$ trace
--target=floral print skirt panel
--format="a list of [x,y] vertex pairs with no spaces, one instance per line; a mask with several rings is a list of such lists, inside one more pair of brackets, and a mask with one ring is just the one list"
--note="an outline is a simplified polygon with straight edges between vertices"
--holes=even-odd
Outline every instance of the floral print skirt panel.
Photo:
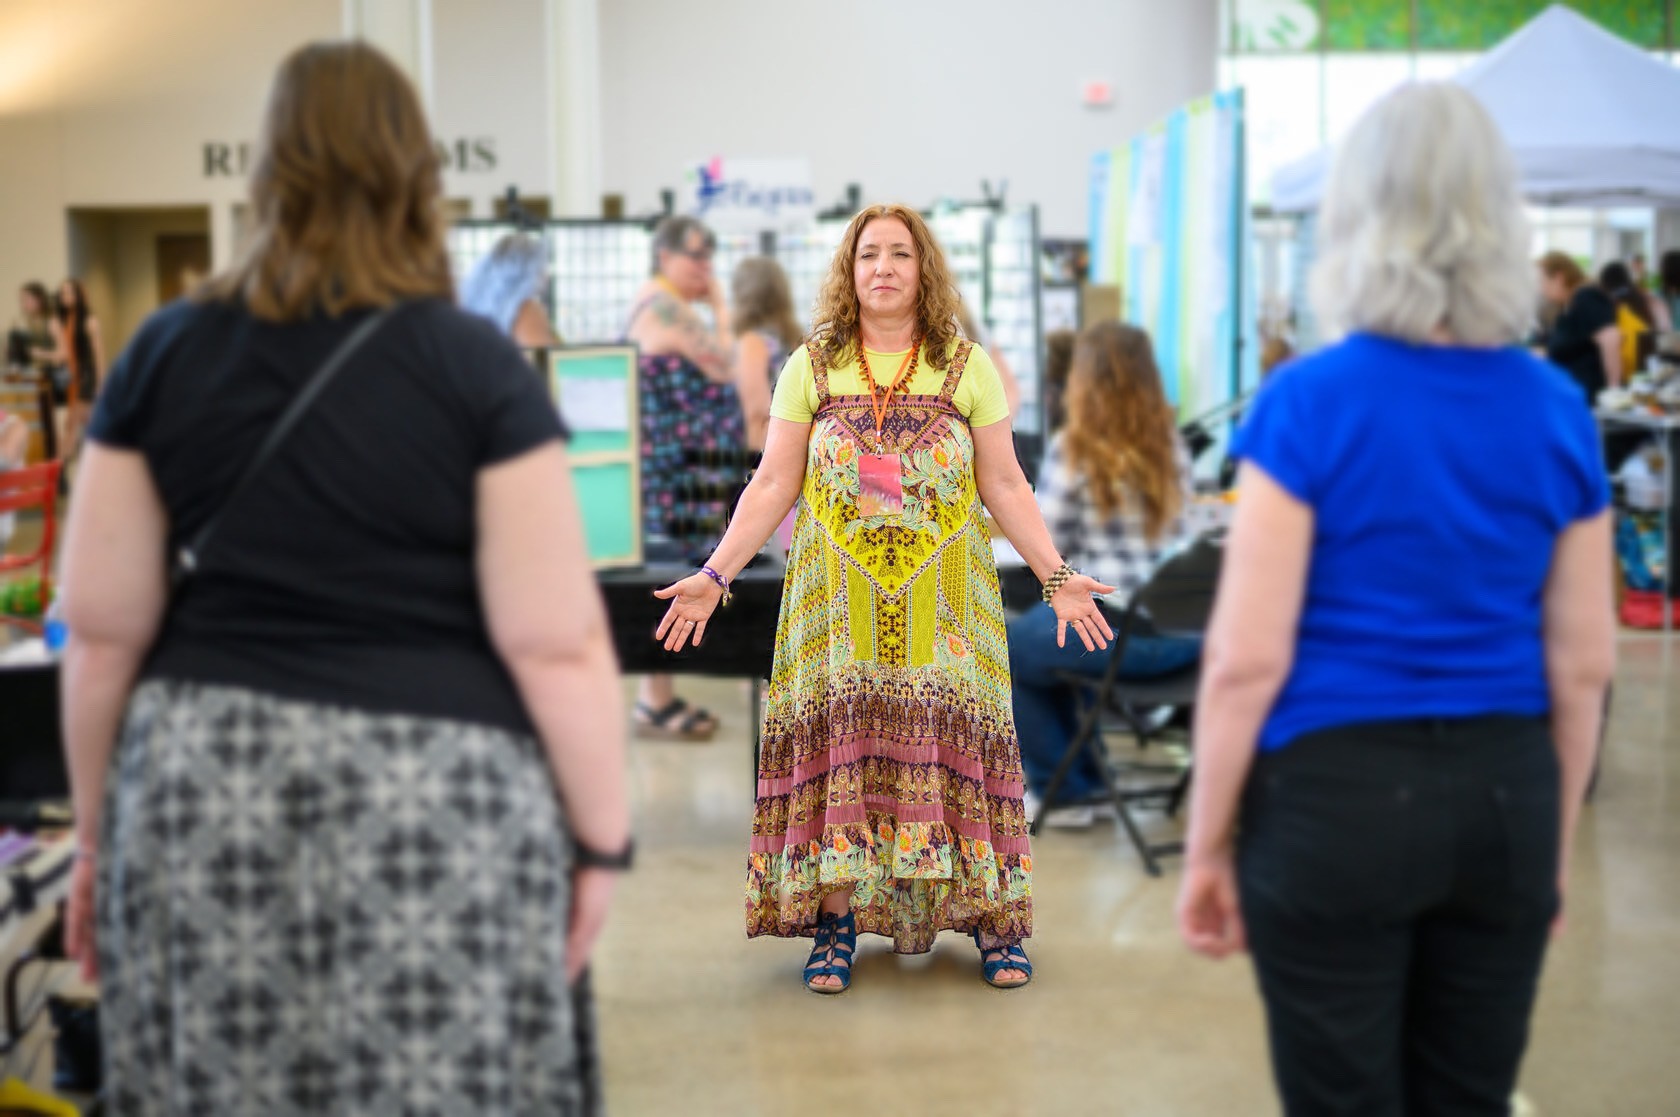
[[721,531],[729,510],[729,497],[740,484],[744,473],[740,458],[745,445],[744,417],[734,385],[714,382],[689,360],[678,354],[642,355],[638,367],[641,447],[641,478],[644,533],[655,538],[703,539],[708,547]]
[[875,419],[867,395],[830,397],[820,352],[811,353],[821,404],[814,418],[766,706],[746,891],[748,935],[811,935],[823,896],[851,887],[858,930],[889,936],[900,954],[926,952],[940,930],[981,931],[984,942],[1013,941],[1031,935],[1031,859],[1022,801],[1023,777],[1012,717],[1004,619],[991,544],[973,477],[973,436],[951,401],[969,351],[962,345],[939,395],[894,399],[883,427],[884,450],[898,456],[903,509],[874,507],[859,480],[859,460],[874,443]]

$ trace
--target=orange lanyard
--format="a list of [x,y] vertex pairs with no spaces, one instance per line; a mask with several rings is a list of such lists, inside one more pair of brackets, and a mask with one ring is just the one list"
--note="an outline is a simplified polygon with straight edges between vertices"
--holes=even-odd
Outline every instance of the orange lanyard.
[[869,389],[872,409],[875,419],[875,444],[877,453],[882,451],[884,422],[894,391],[903,383],[907,382],[906,371],[913,378],[919,354],[920,338],[913,338],[912,347],[903,360],[894,379],[886,387],[884,394],[880,393],[871,372],[861,337],[859,341],[859,360],[860,370]]

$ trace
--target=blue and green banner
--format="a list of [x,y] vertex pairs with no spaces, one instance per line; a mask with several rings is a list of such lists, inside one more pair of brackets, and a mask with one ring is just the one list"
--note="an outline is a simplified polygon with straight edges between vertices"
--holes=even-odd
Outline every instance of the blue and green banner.
[[1091,163],[1090,198],[1091,282],[1119,286],[1124,319],[1150,332],[1169,397],[1185,418],[1216,407],[1232,398],[1247,378],[1239,367],[1245,225],[1243,167],[1242,93],[1237,90],[1216,94],[1185,106],[1125,145],[1096,154]]

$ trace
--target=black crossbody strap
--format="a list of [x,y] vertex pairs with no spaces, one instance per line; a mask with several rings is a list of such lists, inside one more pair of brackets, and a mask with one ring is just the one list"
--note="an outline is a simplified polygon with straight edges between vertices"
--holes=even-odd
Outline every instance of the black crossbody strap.
[[297,423],[352,356],[394,312],[395,306],[378,309],[355,327],[304,385],[271,429],[244,469],[228,495],[191,540],[178,549],[172,569],[171,583],[177,587],[198,570],[207,548],[230,506],[236,503],[266,464],[271,460]]

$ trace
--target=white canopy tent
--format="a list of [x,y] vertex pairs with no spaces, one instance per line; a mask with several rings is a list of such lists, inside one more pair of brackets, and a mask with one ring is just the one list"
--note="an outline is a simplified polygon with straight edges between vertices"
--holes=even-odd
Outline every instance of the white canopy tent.
[[[1523,193],[1534,204],[1591,208],[1680,206],[1680,70],[1610,33],[1567,7],[1556,3],[1452,79],[1468,88],[1487,108],[1516,157]],[[1284,213],[1315,210],[1326,186],[1332,149],[1323,149],[1278,170],[1272,179],[1273,209]]]

